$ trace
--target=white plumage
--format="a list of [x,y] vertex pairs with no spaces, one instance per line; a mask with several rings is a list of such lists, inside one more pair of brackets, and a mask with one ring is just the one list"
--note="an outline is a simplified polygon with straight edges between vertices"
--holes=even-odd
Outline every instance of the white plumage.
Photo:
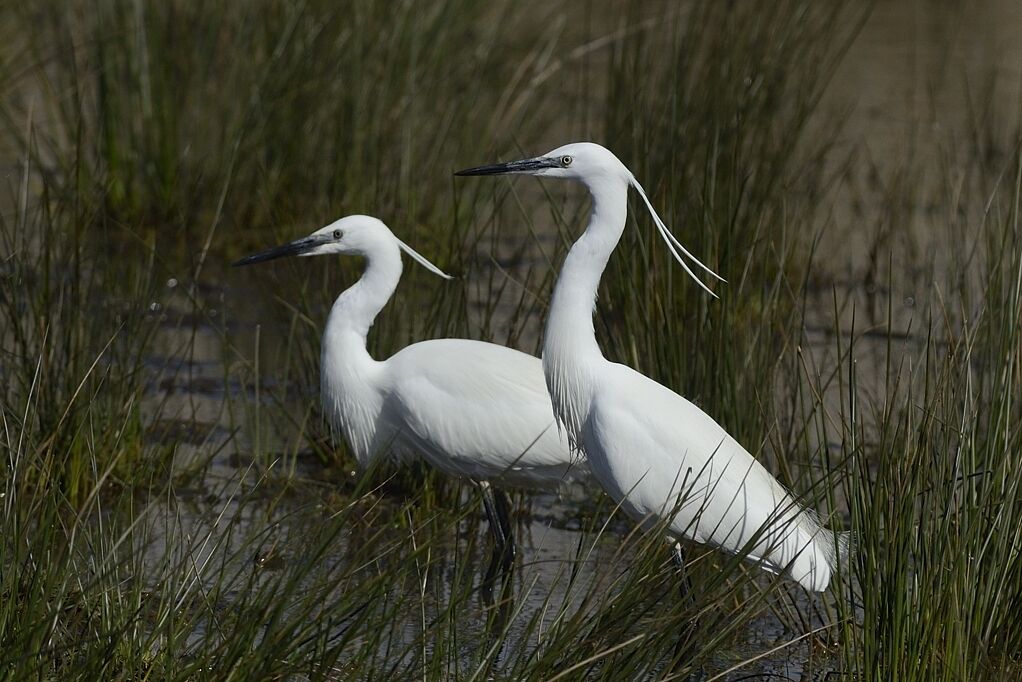
[[460,339],[448,339],[419,342],[400,351],[386,362],[390,389],[389,408],[383,411],[383,422],[406,439],[410,448],[422,453],[432,465],[450,476],[487,481],[503,486],[551,489],[586,470],[579,457],[572,459],[567,439],[556,426],[539,359],[499,345]]
[[[593,475],[628,514],[644,525],[653,526],[667,518],[669,533],[735,553],[743,551],[767,570],[788,575],[809,590],[823,591],[830,582],[839,557],[833,533],[820,525],[813,513],[799,506],[789,492],[711,417],[676,393],[628,367],[605,359],[596,342],[592,319],[600,277],[626,225],[628,185],[634,186],[646,203],[667,246],[690,275],[681,253],[702,267],[667,230],[631,173],[611,152],[591,142],[566,145],[538,158],[461,170],[460,175],[515,173],[576,179],[586,185],[592,196],[591,218],[585,232],[570,249],[557,281],[544,336],[543,367],[558,421],[564,426],[573,446],[586,454]],[[836,542],[842,549],[847,541],[842,536]]]

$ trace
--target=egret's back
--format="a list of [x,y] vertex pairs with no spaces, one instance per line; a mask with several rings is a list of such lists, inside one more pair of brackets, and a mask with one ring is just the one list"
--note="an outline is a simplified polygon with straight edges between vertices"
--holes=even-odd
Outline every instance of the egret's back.
[[588,473],[584,459],[572,455],[567,440],[557,427],[539,358],[491,343],[458,339],[442,339],[419,342],[401,350],[384,363],[382,418],[399,433],[408,446],[421,452],[435,467],[450,475],[523,487],[550,488]]
[[808,589],[822,592],[830,581],[837,558],[833,534],[820,526],[812,513],[804,510],[762,465],[702,410],[672,391],[624,365],[608,362],[599,377],[587,418],[579,435],[593,474],[630,514],[652,526],[666,514],[672,515],[668,530],[673,534],[734,553],[747,550],[749,557],[775,573],[786,573]]

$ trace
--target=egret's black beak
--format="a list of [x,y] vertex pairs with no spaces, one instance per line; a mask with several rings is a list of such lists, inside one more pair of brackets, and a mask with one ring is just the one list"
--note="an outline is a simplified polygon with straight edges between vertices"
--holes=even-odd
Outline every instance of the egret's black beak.
[[234,262],[231,266],[241,266],[268,261],[287,256],[298,256],[308,253],[317,247],[330,241],[330,237],[323,235],[312,235],[307,237],[301,238],[280,246],[245,257]]
[[526,173],[549,168],[560,168],[559,160],[542,157],[534,158],[496,164],[474,167],[456,172],[455,176],[474,176],[503,174]]

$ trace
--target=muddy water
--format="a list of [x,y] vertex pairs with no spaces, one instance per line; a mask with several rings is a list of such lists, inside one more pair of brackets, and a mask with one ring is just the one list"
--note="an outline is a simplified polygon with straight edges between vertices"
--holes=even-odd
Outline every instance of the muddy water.
[[[859,330],[870,327],[882,333],[860,338],[859,372],[877,383],[862,390],[874,395],[883,377],[890,305],[893,332],[906,332],[933,296],[933,282],[956,263],[946,251],[947,218],[932,201],[933,190],[958,177],[962,183],[983,182],[962,170],[973,160],[967,133],[980,116],[1007,130],[1014,124],[1022,79],[1022,4],[1014,2],[954,3],[893,0],[879,3],[834,78],[820,112],[847,117],[832,162],[849,163],[843,190],[835,198],[832,226],[824,235],[823,252],[836,255],[818,261],[820,284],[811,309],[808,329],[813,361],[823,368],[834,361],[835,322],[840,334],[849,332],[853,307]],[[219,283],[198,293],[203,315],[193,316],[179,285],[169,282],[155,308],[166,319],[158,352],[150,361],[158,376],[149,399],[149,410],[160,415],[151,435],[155,443],[174,443],[176,468],[199,471],[166,512],[186,528],[210,528],[220,514],[240,524],[272,525],[273,520],[248,508],[242,515],[231,491],[257,484],[260,467],[273,466],[297,476],[317,477],[315,468],[302,468],[292,425],[268,416],[285,411],[301,423],[317,393],[313,384],[257,392],[253,379],[261,373],[239,357],[276,357],[288,326],[269,320],[264,312],[278,305],[252,272],[223,272],[210,279]],[[520,543],[522,568],[515,580],[515,601],[522,624],[546,606],[551,591],[565,590],[564,572],[574,561],[580,535],[572,501],[537,495],[521,509]],[[754,623],[719,668],[759,655],[794,636],[768,614]],[[764,657],[742,671],[801,679],[808,652],[796,645]],[[893,212],[883,202],[884,192],[905,176],[917,189],[914,202]],[[919,339],[909,333],[894,340],[894,350],[907,356],[918,350]],[[466,612],[467,631],[482,632],[486,614],[483,608]],[[607,541],[582,569],[593,572],[615,549]],[[508,639],[527,636],[511,622]],[[273,453],[253,465],[252,452]],[[159,561],[163,547],[155,543],[151,560]],[[835,291],[840,302],[836,320],[831,302]],[[325,309],[308,313],[321,325]],[[973,217],[979,209],[970,205],[961,209]],[[316,523],[316,510],[300,517]],[[888,261],[895,265],[888,279],[884,276]],[[991,153],[997,155],[999,140],[993,139]],[[875,264],[879,242],[881,267]]]
[[[983,223],[1001,218],[986,215],[995,189],[1009,190],[1015,179],[1003,175],[1011,163],[1011,150],[1019,128],[1019,99],[1022,94],[1022,47],[1014,37],[1022,27],[1022,4],[1000,0],[978,2],[880,1],[834,76],[817,120],[822,134],[838,118],[844,120],[830,159],[832,172],[841,166],[841,179],[825,224],[814,268],[816,287],[810,294],[807,323],[808,357],[822,372],[836,363],[838,344],[847,350],[854,326],[860,398],[865,406],[883,402],[889,380],[906,379],[924,349],[929,310],[942,308],[962,294],[961,283],[977,284],[983,263],[975,254]],[[982,303],[975,286],[962,309],[949,312],[952,323],[972,316]],[[835,386],[826,396],[827,407],[836,412],[840,391]]]

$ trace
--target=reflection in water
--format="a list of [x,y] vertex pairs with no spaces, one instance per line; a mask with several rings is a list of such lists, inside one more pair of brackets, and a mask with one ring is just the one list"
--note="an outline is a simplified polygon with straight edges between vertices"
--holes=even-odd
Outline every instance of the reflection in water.
[[480,598],[485,608],[486,618],[485,631],[487,635],[482,645],[487,648],[487,658],[491,660],[490,669],[498,666],[505,648],[510,621],[515,608],[513,581],[511,577],[513,572],[513,566],[508,570],[502,571],[499,577],[499,593],[495,596],[493,588],[495,576],[491,574],[493,559],[480,588]]

